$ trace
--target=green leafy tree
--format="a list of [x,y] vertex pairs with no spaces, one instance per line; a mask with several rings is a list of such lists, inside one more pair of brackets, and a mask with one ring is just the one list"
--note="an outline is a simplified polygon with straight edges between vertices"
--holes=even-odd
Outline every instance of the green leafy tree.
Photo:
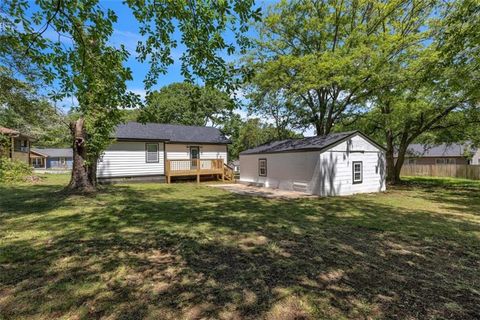
[[14,78],[12,70],[0,66],[0,125],[6,127],[15,129],[33,136],[36,140],[36,145],[49,146],[64,146],[68,136],[68,127],[65,123],[65,116],[59,111],[44,97],[37,95],[38,86],[33,83],[19,80]]
[[[5,0],[3,6],[1,40],[9,50],[1,50],[2,61],[10,62],[19,52],[39,67],[40,73],[46,82],[58,88],[51,97],[58,99],[74,95],[79,103],[75,110],[79,118],[70,124],[74,154],[74,162],[69,189],[76,191],[93,191],[96,187],[96,160],[110,142],[111,133],[124,115],[118,107],[133,107],[139,103],[138,97],[128,92],[125,82],[131,79],[131,71],[123,65],[129,55],[123,46],[116,48],[109,45],[108,41],[113,32],[113,24],[118,19],[114,11],[103,9],[98,0],[72,1],[38,1],[34,4],[24,1]],[[140,61],[149,61],[151,68],[145,80],[147,88],[151,87],[173,61],[170,50],[179,44],[173,39],[173,34],[178,31],[187,49],[181,58],[183,75],[188,79],[198,76],[210,84],[229,87],[229,69],[218,53],[223,50],[230,54],[235,53],[235,43],[228,43],[222,36],[227,29],[233,33],[240,49],[244,49],[248,44],[243,35],[247,29],[250,19],[259,19],[259,10],[252,11],[253,0],[222,1],[213,3],[209,1],[182,1],[128,0],[124,2],[129,6],[140,23],[140,33],[148,40],[139,44],[137,50]],[[59,36],[54,40],[45,36],[47,30],[56,32]]]
[[162,88],[158,91],[154,91],[147,96],[146,105],[141,111],[138,117],[138,121],[145,122],[168,123],[174,124],[195,125],[202,126],[207,124],[218,125],[234,109],[235,105],[233,101],[228,94],[220,91],[212,87],[202,87],[189,83],[185,82],[183,83],[174,83]]
[[271,141],[292,138],[299,138],[303,136],[290,130],[283,131],[279,137],[279,132],[274,125],[264,123],[258,118],[251,118],[240,124],[242,125],[238,129],[237,138],[233,139],[232,152],[232,159],[237,159],[240,152]]
[[[279,114],[293,114],[295,119],[294,124],[306,127],[313,126],[317,135],[328,134],[336,124],[342,120],[364,112],[365,104],[371,93],[378,85],[383,86],[388,84],[378,82],[377,76],[385,70],[384,65],[389,63],[410,47],[418,44],[421,39],[416,31],[424,26],[426,19],[432,12],[434,2],[397,0],[393,1],[332,1],[295,0],[280,2],[272,7],[258,27],[259,38],[246,63],[254,72],[251,83],[254,100],[260,100],[271,95],[288,103],[277,104]],[[256,105],[262,109],[272,107],[268,103]]]
[[[479,6],[476,1],[466,0],[447,4],[438,15],[430,20],[430,30],[417,32],[426,32],[428,41],[403,52],[394,62],[385,66],[386,70],[377,77],[381,82],[383,77],[395,75],[394,85],[386,86],[373,92],[372,109],[366,116],[368,126],[382,135],[387,147],[387,180],[393,184],[400,182],[400,175],[408,145],[428,134],[457,126],[460,128],[471,121],[463,122],[455,114],[470,114],[470,118],[475,119],[473,114],[479,111],[480,92],[478,87],[480,55],[479,49],[480,39],[477,27],[480,22]],[[396,152],[398,156],[396,162],[393,158]]]

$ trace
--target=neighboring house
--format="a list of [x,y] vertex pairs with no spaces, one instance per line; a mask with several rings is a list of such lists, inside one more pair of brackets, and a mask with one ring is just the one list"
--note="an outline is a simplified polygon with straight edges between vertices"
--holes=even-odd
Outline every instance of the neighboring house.
[[[444,144],[434,145],[412,144],[408,147],[404,163],[404,164],[409,165],[415,164],[420,165],[447,164],[480,164],[480,149],[474,148],[466,144]],[[395,161],[397,159],[395,154]]]
[[73,162],[73,150],[70,148],[31,148],[31,164],[34,168],[41,169],[71,169]]
[[11,159],[21,161],[30,164],[30,148],[33,138],[27,135],[15,130],[0,126],[0,156],[5,156]]
[[386,168],[384,148],[363,134],[357,131],[351,132],[335,133],[324,136],[310,137],[299,139],[289,139],[268,143],[240,153],[240,163],[241,169],[240,182],[272,188],[300,191],[317,195],[347,195],[357,193],[375,192],[384,191],[386,187],[385,182]]
[[210,127],[190,126],[152,123],[142,124],[134,122],[130,122],[118,126],[113,137],[115,141],[108,148],[99,160],[97,168],[97,176],[100,181],[133,178],[141,180],[157,180],[169,182],[171,177],[186,176],[196,176],[198,182],[203,175],[211,175],[226,178],[227,146],[230,142],[217,128]]

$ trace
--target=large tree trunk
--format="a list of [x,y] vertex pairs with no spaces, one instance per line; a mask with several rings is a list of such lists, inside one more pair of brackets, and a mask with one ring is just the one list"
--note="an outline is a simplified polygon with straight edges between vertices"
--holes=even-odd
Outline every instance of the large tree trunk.
[[390,184],[397,184],[400,182],[399,179],[399,174],[398,177],[398,181],[397,179],[396,168],[394,156],[395,151],[394,149],[394,145],[393,136],[391,132],[392,131],[387,131],[386,136],[387,147],[386,150],[387,174],[387,183]]
[[85,142],[87,138],[86,131],[84,125],[84,118],[79,119],[70,123],[70,128],[73,140],[73,164],[71,178],[70,182],[67,188],[70,191],[84,193],[88,193],[96,191],[96,162],[92,165],[87,165],[87,150]]

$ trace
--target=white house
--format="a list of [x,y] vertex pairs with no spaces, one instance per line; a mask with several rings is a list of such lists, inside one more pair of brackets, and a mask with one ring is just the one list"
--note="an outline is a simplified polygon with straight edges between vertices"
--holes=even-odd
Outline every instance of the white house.
[[215,175],[222,176],[225,170],[224,166],[227,162],[227,146],[230,142],[217,128],[209,127],[176,125],[151,123],[144,124],[133,122],[128,122],[117,127],[113,137],[115,141],[110,145],[99,160],[97,166],[97,176],[100,182],[128,179],[170,181],[169,176],[197,176],[198,182],[201,175]]
[[240,153],[240,182],[272,188],[300,191],[316,195],[328,196],[361,193],[377,192],[386,190],[385,178],[386,174],[385,149],[360,132],[354,131],[352,132],[335,133],[324,136],[312,137],[300,139],[290,139],[271,142]]

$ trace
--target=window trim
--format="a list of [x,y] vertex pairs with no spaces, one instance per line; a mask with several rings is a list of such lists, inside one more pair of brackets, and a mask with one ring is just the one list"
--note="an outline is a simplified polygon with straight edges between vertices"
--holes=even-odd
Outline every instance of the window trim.
[[[160,162],[159,151],[159,143],[145,143],[145,163],[158,163]],[[157,152],[157,157],[156,161],[149,161],[148,156],[149,151],[148,150],[148,145],[155,145],[157,149],[156,154]]]
[[[359,184],[363,183],[363,161],[353,161],[352,164],[352,184]],[[356,164],[360,164],[360,180],[355,180],[355,166]]]
[[[258,161],[258,175],[261,177],[266,177],[267,175],[267,173],[268,169],[267,171],[268,166],[267,159],[265,158],[259,158]],[[265,173],[263,174],[261,174],[261,162],[264,161],[265,163]]]
[[196,158],[192,158],[192,149],[197,150],[197,156],[199,157],[195,159],[200,159],[200,146],[189,146],[189,158],[192,160]]

